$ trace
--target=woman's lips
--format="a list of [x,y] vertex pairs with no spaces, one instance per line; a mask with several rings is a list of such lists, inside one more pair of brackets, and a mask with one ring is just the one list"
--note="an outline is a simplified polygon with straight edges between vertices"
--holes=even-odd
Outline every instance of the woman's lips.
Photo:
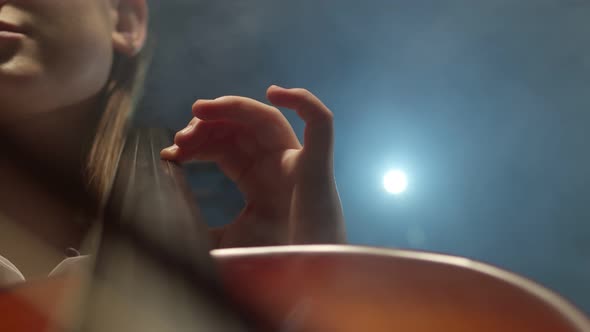
[[4,31],[13,32],[23,33],[24,31],[22,30],[25,30],[21,28],[16,25],[2,21],[0,19],[0,31]]
[[21,28],[15,25],[1,21],[0,22],[0,39],[20,39],[24,37],[25,35],[24,29]]

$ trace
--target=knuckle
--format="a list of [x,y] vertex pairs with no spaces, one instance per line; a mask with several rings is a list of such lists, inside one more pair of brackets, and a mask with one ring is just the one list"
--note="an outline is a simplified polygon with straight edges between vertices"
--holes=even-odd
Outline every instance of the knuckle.
[[228,106],[233,107],[240,107],[244,105],[247,100],[246,98],[240,96],[228,95],[226,96],[220,97],[216,99],[216,101],[220,101],[227,104]]
[[333,112],[329,109],[312,93],[308,90],[303,88],[298,88],[294,89],[295,95],[300,99],[300,103],[299,107],[302,109],[313,109],[314,111],[311,116],[314,122],[319,123],[326,125],[332,124],[334,120],[334,116]]
[[319,121],[326,124],[330,124],[334,122],[334,114],[333,112],[329,110],[324,110],[326,111],[318,112],[318,121]]
[[299,97],[308,101],[312,100],[314,97],[314,96],[309,90],[302,88],[296,88],[295,90],[294,88],[294,93]]
[[174,143],[177,144],[184,144],[192,139],[195,135],[198,128],[197,127],[199,123],[199,119],[195,118],[189,122],[188,126],[181,130],[177,132],[174,136]]
[[177,132],[174,137],[174,143],[178,145],[183,143],[184,142],[183,137],[184,139],[184,135],[180,132]]

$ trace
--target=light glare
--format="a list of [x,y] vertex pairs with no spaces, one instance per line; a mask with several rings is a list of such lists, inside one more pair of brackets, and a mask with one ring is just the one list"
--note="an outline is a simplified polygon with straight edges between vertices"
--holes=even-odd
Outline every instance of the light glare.
[[408,183],[407,178],[404,172],[397,170],[392,170],[387,172],[385,176],[383,181],[385,189],[388,192],[395,195],[400,194],[406,191]]

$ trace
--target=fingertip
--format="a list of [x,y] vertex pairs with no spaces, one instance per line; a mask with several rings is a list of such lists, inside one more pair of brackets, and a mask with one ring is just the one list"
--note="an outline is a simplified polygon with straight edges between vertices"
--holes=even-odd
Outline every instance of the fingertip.
[[160,154],[161,158],[169,160],[174,160],[177,154],[179,149],[178,145],[175,144],[173,145],[162,150],[161,150]]
[[196,106],[192,108],[192,115],[196,118],[202,119],[203,117],[202,107],[199,107],[203,104]]
[[285,88],[275,85],[271,85],[267,90],[266,96],[269,101],[273,104],[278,106],[282,106],[285,94],[288,93],[289,90]]
[[193,111],[196,107],[202,103],[202,99],[197,99],[192,105],[192,106]]
[[272,84],[274,85],[269,86],[267,90],[267,94],[270,94],[280,92],[286,92],[290,90],[286,88],[278,85]]
[[199,118],[200,118],[198,110],[199,109],[193,108],[191,112],[194,117]]
[[202,99],[198,99],[194,102],[193,107],[195,107],[197,105],[209,103],[210,102],[215,100],[211,99],[208,99],[200,98]]
[[275,89],[280,89],[284,90],[286,89],[282,87],[275,84],[272,85],[271,84],[267,90],[268,91]]
[[272,85],[268,87],[266,91],[266,98],[270,101],[272,97],[271,96],[273,92],[276,88],[277,87],[276,85]]
[[199,108],[204,105],[212,101],[211,99],[198,99],[198,100],[194,102],[191,108],[192,110],[193,116]]

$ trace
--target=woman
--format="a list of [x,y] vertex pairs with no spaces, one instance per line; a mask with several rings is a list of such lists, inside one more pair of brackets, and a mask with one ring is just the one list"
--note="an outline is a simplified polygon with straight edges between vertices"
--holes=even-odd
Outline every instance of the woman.
[[[81,248],[108,195],[129,120],[138,99],[147,60],[145,43],[148,38],[148,13],[146,0],[0,0],[0,124],[5,154],[0,160],[0,252],[0,284],[25,278],[46,276],[63,259],[65,248]],[[234,181],[245,196],[246,204],[242,212],[230,226],[210,231],[216,247],[329,242],[343,242],[345,238],[343,218],[334,180],[332,159],[333,141],[332,112],[313,95],[304,89],[287,89],[271,86],[266,94],[273,105],[294,109],[306,123],[304,149],[278,108],[244,97],[226,96],[213,100],[199,100],[193,105],[188,126],[176,134],[174,145],[162,151],[162,158],[183,162],[195,159],[214,161]],[[65,198],[44,184],[39,178],[60,179],[59,185],[70,184],[72,188],[83,188],[96,198],[91,207],[72,209],[72,195]],[[43,177],[35,166],[42,165]],[[29,162],[18,163],[24,158]]]

